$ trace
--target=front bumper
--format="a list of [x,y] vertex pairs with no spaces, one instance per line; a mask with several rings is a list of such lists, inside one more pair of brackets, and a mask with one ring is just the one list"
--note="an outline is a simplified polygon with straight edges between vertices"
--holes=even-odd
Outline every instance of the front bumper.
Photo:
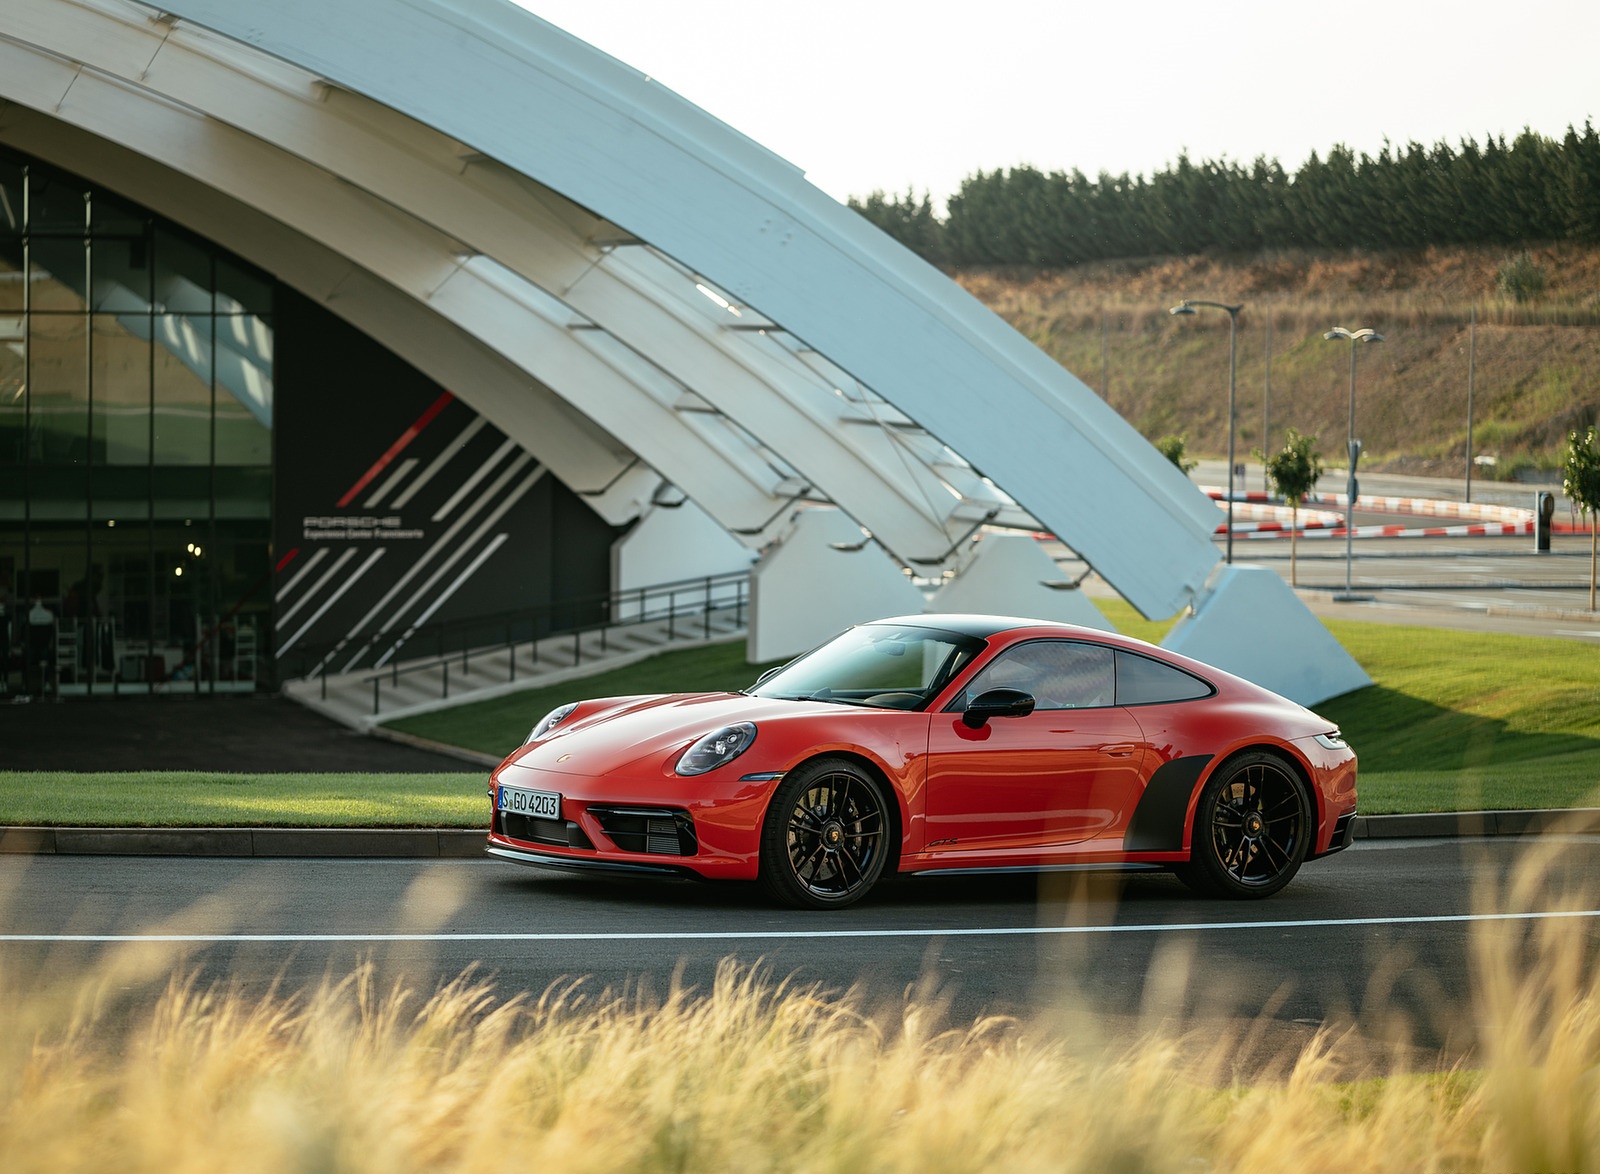
[[1308,859],[1319,859],[1341,851],[1350,846],[1353,840],[1357,812],[1353,808],[1336,819],[1328,848],[1312,855]]
[[[754,877],[760,822],[772,781],[748,782],[735,776],[720,787],[703,780],[606,778],[520,769],[503,778],[504,767],[494,775],[489,793],[491,809],[488,842],[490,853],[504,859],[550,867],[693,876],[709,879],[749,879]],[[561,795],[559,818],[543,818],[499,810],[500,783],[554,792]]]

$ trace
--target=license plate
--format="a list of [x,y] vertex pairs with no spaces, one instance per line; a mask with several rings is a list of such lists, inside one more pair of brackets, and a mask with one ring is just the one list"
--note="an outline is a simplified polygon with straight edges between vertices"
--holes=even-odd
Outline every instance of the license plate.
[[536,791],[502,785],[499,790],[498,806],[501,812],[554,820],[560,819],[560,793]]

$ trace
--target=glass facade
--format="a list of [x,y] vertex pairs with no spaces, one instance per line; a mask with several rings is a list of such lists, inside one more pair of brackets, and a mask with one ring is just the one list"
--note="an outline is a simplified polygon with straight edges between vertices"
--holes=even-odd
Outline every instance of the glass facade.
[[251,691],[265,672],[270,610],[274,376],[273,282],[238,259],[104,190],[23,156],[0,150],[0,635],[0,682],[11,692]]

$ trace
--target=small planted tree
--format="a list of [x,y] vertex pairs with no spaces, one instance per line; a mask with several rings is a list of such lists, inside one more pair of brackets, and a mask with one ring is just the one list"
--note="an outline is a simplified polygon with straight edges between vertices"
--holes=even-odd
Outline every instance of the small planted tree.
[[1590,611],[1596,610],[1596,515],[1600,508],[1600,447],[1597,447],[1595,426],[1591,426],[1582,436],[1576,431],[1569,434],[1569,446],[1564,465],[1563,489],[1568,498],[1589,518],[1591,537],[1591,564]]
[[1321,455],[1315,448],[1316,437],[1302,435],[1290,427],[1283,450],[1267,458],[1258,450],[1257,455],[1263,459],[1267,474],[1278,493],[1291,506],[1291,586],[1297,586],[1296,548],[1298,526],[1298,508],[1314,488],[1323,471]]
[[1157,450],[1186,475],[1197,467],[1198,461],[1187,459],[1187,445],[1186,438],[1180,435],[1167,435],[1154,442]]

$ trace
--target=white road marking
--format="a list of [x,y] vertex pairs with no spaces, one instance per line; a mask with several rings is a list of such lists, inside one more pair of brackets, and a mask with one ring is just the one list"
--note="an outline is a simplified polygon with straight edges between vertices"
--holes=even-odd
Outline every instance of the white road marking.
[[1034,936],[1335,928],[1600,918],[1600,910],[1560,910],[1517,913],[1473,914],[1208,923],[972,928],[610,932],[378,933],[314,934],[38,934],[0,933],[0,942],[76,943],[316,943],[614,942],[728,940],[786,940]]
[[1600,630],[1554,630],[1554,635],[1584,637],[1600,639]]

